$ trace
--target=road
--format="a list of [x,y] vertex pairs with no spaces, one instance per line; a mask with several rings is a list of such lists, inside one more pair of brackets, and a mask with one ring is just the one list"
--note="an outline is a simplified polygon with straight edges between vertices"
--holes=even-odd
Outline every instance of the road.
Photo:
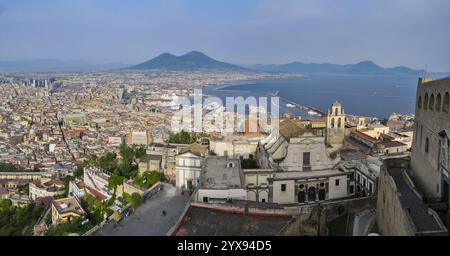
[[[164,184],[164,188],[150,199],[149,199],[129,216],[124,218],[115,228],[114,225],[115,221],[112,221],[107,224],[101,229],[93,234],[95,236],[165,236],[171,227],[175,225],[178,219],[185,207],[189,199],[189,194],[187,193],[181,196],[181,192],[172,185],[168,184]],[[166,211],[166,215],[161,214],[163,210]]]
[[369,229],[371,225],[375,220],[376,214],[374,209],[370,209],[372,210],[366,210],[359,213],[354,217],[353,234],[353,236],[365,236],[369,233]]

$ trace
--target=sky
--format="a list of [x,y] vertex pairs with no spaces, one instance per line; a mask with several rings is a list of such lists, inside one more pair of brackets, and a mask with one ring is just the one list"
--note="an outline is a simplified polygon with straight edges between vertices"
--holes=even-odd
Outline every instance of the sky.
[[74,0],[0,0],[0,60],[52,59],[69,60],[83,60],[98,63],[114,63],[137,64],[165,52],[180,55],[193,50],[201,51],[216,59],[242,65],[287,63],[292,61],[347,64],[369,59],[386,68],[401,65],[438,72],[450,71],[450,1],[446,0],[237,0]]

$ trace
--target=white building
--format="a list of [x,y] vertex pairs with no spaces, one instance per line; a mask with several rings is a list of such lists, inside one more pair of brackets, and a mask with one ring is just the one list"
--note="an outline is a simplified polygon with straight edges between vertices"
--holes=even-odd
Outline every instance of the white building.
[[202,146],[198,144],[192,144],[186,148],[182,149],[176,157],[176,187],[188,189],[194,188],[199,184],[202,165],[204,160],[204,157],[207,152],[207,148]]
[[280,123],[280,136],[276,137],[271,135],[260,143],[257,150],[257,157],[258,163],[261,168],[274,168],[280,171],[297,171],[301,170],[305,171],[329,169],[333,168],[339,161],[339,155],[335,152],[328,152],[325,137],[321,133],[322,130],[310,129],[301,127],[288,118]]
[[35,180],[29,183],[29,195],[30,199],[35,200],[38,198],[49,197],[53,197],[57,195],[63,194],[65,192],[64,187],[64,182],[60,180],[49,180],[45,182],[41,182],[40,180]]
[[255,156],[257,147],[260,137],[251,136],[235,135],[227,136],[220,138],[214,138],[210,139],[210,150],[217,154],[218,156],[222,156],[239,157],[247,158],[251,155]]
[[151,143],[151,134],[147,131],[133,131],[131,134],[131,143],[129,144],[142,145],[147,145]]
[[227,202],[225,201],[236,199],[243,200],[247,200],[247,193],[244,181],[244,175],[240,165],[239,159],[230,159],[226,157],[215,156],[206,158],[205,163],[202,169],[202,174],[200,180],[199,189],[196,197],[198,201],[214,203]]
[[271,193],[272,197],[272,202],[282,204],[305,203],[315,203],[328,200],[344,198],[348,197],[354,194],[354,182],[352,178],[353,171],[339,170],[323,170],[319,171],[304,172],[302,171],[278,172],[273,174],[273,178],[270,179],[272,183]]
[[269,187],[270,181],[269,183],[269,178],[273,177],[273,173],[274,173],[273,169],[245,169],[243,170],[245,178],[245,184],[247,191],[247,200],[251,201],[262,202],[269,202],[269,191],[270,193]]

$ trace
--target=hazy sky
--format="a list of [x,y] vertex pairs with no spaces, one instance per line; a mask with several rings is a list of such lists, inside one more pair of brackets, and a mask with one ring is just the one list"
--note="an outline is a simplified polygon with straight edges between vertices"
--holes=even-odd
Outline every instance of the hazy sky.
[[68,60],[84,60],[103,63],[110,62],[135,63],[147,60],[163,52],[170,52],[178,55],[193,50],[202,51],[214,58],[242,65],[260,63],[285,63],[290,61],[343,63],[353,63],[370,59],[385,67],[404,65],[436,71],[450,71],[450,0],[310,0],[163,0],[146,1],[130,0],[0,0],[0,60],[14,60],[44,58]]

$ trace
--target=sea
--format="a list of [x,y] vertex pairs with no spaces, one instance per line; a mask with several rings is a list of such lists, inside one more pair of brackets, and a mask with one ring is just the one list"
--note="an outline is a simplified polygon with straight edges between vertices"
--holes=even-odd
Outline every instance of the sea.
[[304,117],[312,117],[306,110],[292,107],[288,102],[293,102],[311,107],[326,112],[334,101],[339,101],[342,105],[346,114],[370,117],[374,117],[382,119],[386,118],[393,112],[404,114],[413,114],[415,110],[415,101],[418,78],[414,77],[395,77],[373,76],[341,75],[307,75],[309,76],[290,78],[275,78],[254,80],[238,81],[225,84],[213,85],[203,87],[203,94],[218,97],[224,102],[226,97],[257,97],[272,96],[276,93],[280,98],[280,114],[287,113]]

